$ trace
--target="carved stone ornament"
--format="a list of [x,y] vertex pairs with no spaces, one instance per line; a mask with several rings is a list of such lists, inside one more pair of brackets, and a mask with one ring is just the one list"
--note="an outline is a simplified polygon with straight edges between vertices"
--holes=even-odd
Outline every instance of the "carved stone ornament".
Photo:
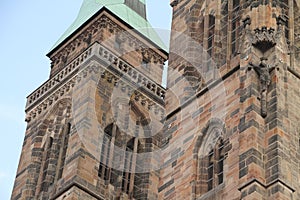
[[243,21],[245,32],[249,37],[253,46],[254,47],[264,53],[275,46],[276,45],[276,41],[278,41],[283,34],[284,25],[285,21],[283,17],[279,16],[278,18],[277,16],[277,30],[271,27],[261,26],[263,27],[258,27],[253,30],[250,30],[251,20],[249,16],[243,20]]
[[271,83],[271,71],[278,65],[271,66],[267,63],[267,59],[265,56],[267,51],[268,51],[276,46],[276,42],[283,36],[284,28],[284,24],[285,22],[282,16],[277,17],[277,30],[271,27],[269,29],[265,26],[252,30],[250,29],[251,21],[250,17],[248,15],[243,21],[245,31],[244,36],[244,41],[241,43],[245,44],[250,43],[248,45],[244,45],[240,50],[245,53],[244,58],[248,58],[251,53],[251,49],[253,48],[261,52],[263,56],[260,59],[260,64],[256,65],[251,62],[249,63],[250,67],[249,70],[254,69],[259,78],[260,82],[260,91],[261,111],[261,115],[264,119],[267,115],[267,100],[268,88]]
[[272,66],[271,66],[265,62],[269,59],[262,57],[259,65],[256,65],[251,62],[249,63],[251,67],[250,69],[253,68],[257,74],[259,78],[260,82],[260,90],[261,98],[260,96],[261,106],[261,115],[264,119],[267,115],[267,100],[268,88],[271,82],[271,71],[278,65]]
[[202,143],[198,152],[199,153],[199,157],[202,158],[208,155],[208,154],[215,146],[217,142],[220,138],[224,139],[225,135],[225,127],[223,123],[220,119],[211,119],[208,123],[207,127],[206,127],[201,131],[204,133],[205,137],[200,140],[204,140],[200,143]]
[[254,46],[259,49],[263,52],[265,52],[276,45],[276,37],[275,29],[271,28],[268,28],[264,26],[260,28],[256,28],[254,31],[255,33],[252,42],[253,46]]

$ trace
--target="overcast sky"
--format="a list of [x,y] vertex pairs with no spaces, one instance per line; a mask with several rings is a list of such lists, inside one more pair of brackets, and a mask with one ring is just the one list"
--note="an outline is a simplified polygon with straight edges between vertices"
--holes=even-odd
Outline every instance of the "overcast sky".
[[[45,56],[54,44],[75,18],[83,0],[0,0],[0,23],[1,27],[0,36],[0,56],[1,68],[0,89],[1,93],[0,104],[0,126],[1,130],[0,149],[0,200],[10,199],[10,196],[15,176],[20,155],[26,127],[24,110],[26,101],[26,96],[46,81],[49,75],[50,64],[49,59]],[[169,4],[169,0],[147,0],[148,10],[148,19],[154,27],[170,30],[171,10]]]

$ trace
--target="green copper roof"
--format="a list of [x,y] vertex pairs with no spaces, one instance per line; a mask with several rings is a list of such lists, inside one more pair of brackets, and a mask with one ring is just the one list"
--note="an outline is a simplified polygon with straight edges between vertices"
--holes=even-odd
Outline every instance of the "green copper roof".
[[165,51],[167,51],[167,48],[151,25],[146,18],[146,11],[145,0],[84,0],[77,17],[71,25],[59,39],[49,52],[51,52],[69,37],[73,33],[78,29],[88,20],[100,10],[104,7],[111,11],[111,12],[142,34],[153,42],[160,48]]

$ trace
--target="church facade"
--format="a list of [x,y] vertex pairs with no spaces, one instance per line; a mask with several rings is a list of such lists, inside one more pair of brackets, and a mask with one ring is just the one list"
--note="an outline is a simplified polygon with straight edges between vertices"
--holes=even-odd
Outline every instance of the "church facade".
[[[27,97],[26,112],[27,128],[11,199],[169,199],[220,199],[233,200],[274,199],[285,200],[300,199],[300,107],[300,67],[298,62],[300,58],[300,0],[262,0],[258,1],[234,0],[171,0],[170,4],[173,9],[169,49],[163,44],[159,33],[147,21],[145,0],[84,0],[77,18],[48,53],[51,63],[51,72],[48,80]],[[166,61],[168,61],[168,70],[166,81],[163,75]],[[162,86],[165,80],[168,86]]]

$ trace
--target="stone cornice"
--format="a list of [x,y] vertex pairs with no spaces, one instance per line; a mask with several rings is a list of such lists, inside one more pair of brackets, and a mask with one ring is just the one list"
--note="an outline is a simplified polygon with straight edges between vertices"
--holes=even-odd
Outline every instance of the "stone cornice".
[[103,30],[108,30],[111,34],[116,36],[121,35],[121,42],[127,42],[132,49],[136,50],[140,50],[144,52],[146,48],[149,55],[155,56],[155,62],[163,64],[166,60],[166,58],[147,46],[144,42],[133,35],[134,31],[130,30],[127,30],[119,25],[111,19],[109,18],[108,14],[103,14],[93,20],[81,33],[75,36],[68,42],[62,47],[55,52],[48,54],[48,55],[53,62],[53,65],[55,65],[62,61],[71,54],[78,48],[78,44],[86,44],[88,45],[94,40],[92,39],[100,35],[100,41],[96,42],[101,42],[105,39],[103,35]]
[[[103,78],[110,82],[114,82],[115,86],[119,85],[122,87],[126,86],[127,90],[131,88],[136,102],[150,110],[153,108],[154,113],[164,115],[164,100],[166,91],[163,87],[156,83],[123,60],[103,46],[98,43],[95,43],[75,59],[61,71],[47,81],[27,97],[26,112],[26,121],[28,122],[35,118],[53,104],[65,95],[70,93],[75,84],[77,83],[89,73],[93,73],[99,75],[99,78]],[[99,63],[98,67],[88,62],[94,60]],[[101,69],[99,70],[99,65]]]
[[123,80],[127,79],[130,82],[134,84],[139,87],[142,87],[151,94],[152,94],[153,98],[156,98],[157,102],[163,105],[163,101],[165,97],[165,89],[160,85],[151,80],[151,79],[142,73],[140,72],[128,63],[120,58],[116,57],[118,56],[114,54],[113,53],[103,46],[101,46],[99,50],[99,54],[101,58],[102,59],[106,61],[109,65],[108,69],[116,70],[116,74],[121,74]]
[[48,96],[50,91],[51,92],[55,89],[59,89],[63,87],[66,80],[70,78],[69,76],[77,72],[79,65],[80,65],[86,60],[91,57],[91,55],[95,53],[91,51],[95,50],[95,44],[90,47],[75,59],[68,65],[62,70],[54,76],[48,80],[33,92],[27,97],[26,110],[26,112],[30,110],[37,104],[47,96]]

